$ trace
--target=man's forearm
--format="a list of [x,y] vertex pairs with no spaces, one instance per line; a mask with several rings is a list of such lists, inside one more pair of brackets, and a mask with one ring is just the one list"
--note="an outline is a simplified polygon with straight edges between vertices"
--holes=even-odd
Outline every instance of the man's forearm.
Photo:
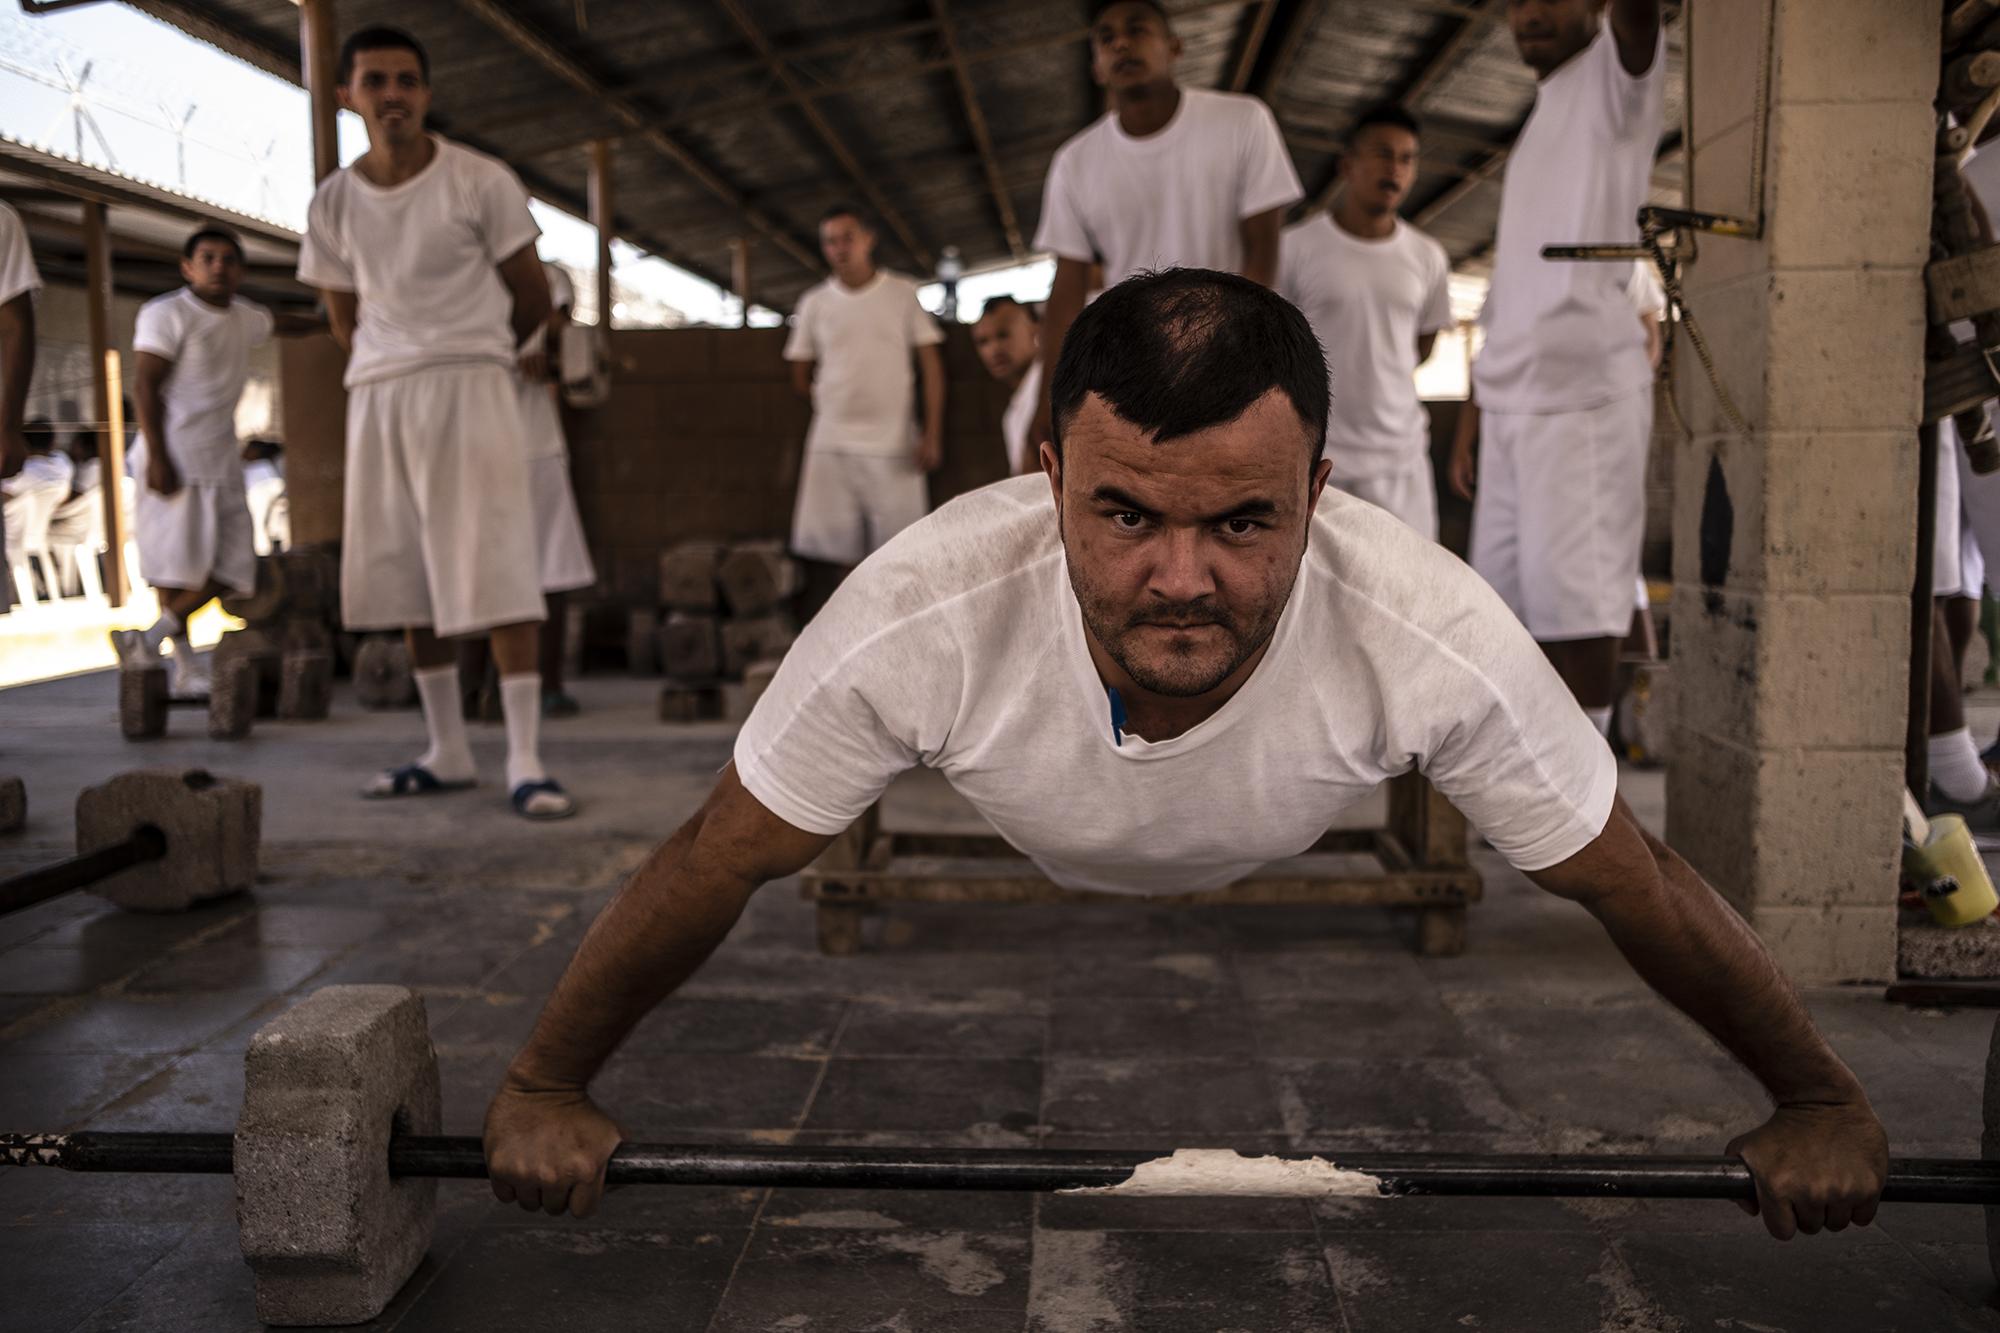
[[534,1088],[580,1088],[586,1085],[633,1027],[702,964],[732,928],[757,884],[717,873],[694,851],[705,816],[697,815],[652,854],[593,923],[543,1010],[530,1038],[510,1065],[509,1079]]
[[942,441],[945,415],[946,380],[941,356],[934,354],[923,358],[922,369],[925,433],[927,438]]
[[1678,855],[1648,834],[1646,842],[1660,868],[1661,882],[1655,891],[1614,894],[1586,904],[1639,975],[1672,1004],[1697,1022],[1749,1069],[1780,1105],[1849,1100],[1860,1094],[1860,1084],[1818,1033],[1797,993],[1748,924]]
[[140,432],[147,445],[148,459],[168,460],[164,405],[158,386],[142,378],[136,386],[133,398]]
[[[1051,398],[1052,387],[1063,341],[1069,328],[1083,310],[1087,293],[1082,268],[1073,275],[1067,273],[1069,261],[1059,261],[1058,273],[1046,302],[1040,335],[1043,372],[1040,383],[1038,417],[1044,415]],[[1031,448],[1038,446],[1041,441],[1030,441]]]

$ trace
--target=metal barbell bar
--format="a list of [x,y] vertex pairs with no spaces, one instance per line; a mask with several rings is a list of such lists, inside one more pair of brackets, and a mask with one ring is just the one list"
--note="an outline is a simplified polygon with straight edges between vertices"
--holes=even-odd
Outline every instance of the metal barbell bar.
[[123,870],[165,858],[168,850],[167,834],[153,824],[142,824],[123,840],[66,859],[0,879],[0,916],[79,890],[88,888]]
[[[1392,1153],[1340,1154],[1336,1163],[1321,1155],[1294,1152],[1245,1158],[1227,1150],[1127,1151],[716,1146],[627,1142],[615,1151],[606,1170],[609,1185],[647,1185],[1057,1192],[1096,1191],[1163,1197],[1409,1196],[1754,1199],[1751,1171],[1737,1158],[1705,1156],[1511,1155]],[[65,1135],[0,1134],[0,1165],[51,1167],[80,1172],[228,1174],[233,1170],[233,1139],[229,1133],[85,1132]],[[1901,1157],[1890,1162],[1883,1201],[1972,1205],[2000,1204],[2000,1160]],[[397,1136],[388,1146],[390,1176],[487,1179],[484,1145],[476,1137]],[[1184,1163],[1185,1171],[1157,1170],[1169,1163]]]

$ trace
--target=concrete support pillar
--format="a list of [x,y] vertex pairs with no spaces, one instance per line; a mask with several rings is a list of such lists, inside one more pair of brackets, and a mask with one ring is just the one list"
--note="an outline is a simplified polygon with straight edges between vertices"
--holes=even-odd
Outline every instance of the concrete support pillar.
[[597,263],[596,284],[598,327],[607,347],[612,325],[612,241],[615,235],[613,179],[610,140],[598,139],[589,144],[588,199],[589,220],[597,233]]
[[86,262],[86,300],[93,381],[94,418],[105,425],[100,458],[107,548],[103,584],[110,605],[123,606],[131,594],[123,559],[126,528],[123,502],[124,451],[121,368],[111,329],[112,303],[112,264],[106,205],[93,199],[82,204]]
[[338,102],[335,94],[339,42],[333,0],[299,0],[301,65],[309,100],[314,177],[316,184],[339,168],[337,126]]
[[[1679,339],[1675,375],[1694,437],[1676,448],[1673,651],[1678,713],[1668,787],[1668,840],[1748,917],[1792,977],[1805,982],[1886,979],[1894,973],[1896,877],[1914,550],[1934,94],[1938,76],[1940,0],[1694,0],[1688,21],[1693,118],[1690,206],[1713,212],[1765,216],[1761,240],[1704,237],[1686,289],[1724,381],[1751,427],[1747,438],[1727,421],[1687,338]],[[1768,15],[1773,39],[1762,201],[1752,198],[1757,72]]]

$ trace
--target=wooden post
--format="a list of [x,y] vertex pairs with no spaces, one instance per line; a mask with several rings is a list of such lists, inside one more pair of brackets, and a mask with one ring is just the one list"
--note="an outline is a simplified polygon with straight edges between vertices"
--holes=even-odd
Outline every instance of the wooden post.
[[748,327],[748,313],[751,302],[750,285],[749,242],[747,237],[739,236],[730,240],[732,285],[734,293],[740,304],[739,327]]
[[82,206],[86,255],[86,300],[93,377],[94,419],[105,427],[100,472],[108,555],[103,583],[111,606],[123,606],[130,594],[123,558],[125,535],[123,499],[124,453],[122,395],[119,354],[111,342],[112,269],[105,203],[87,200]]
[[314,179],[320,182],[338,168],[337,101],[335,94],[338,54],[334,0],[299,0],[301,65],[309,100]]
[[612,241],[615,235],[614,202],[610,139],[596,139],[589,144],[588,199],[589,220],[597,231],[597,263],[596,286],[599,330],[608,352],[608,340],[612,325]]

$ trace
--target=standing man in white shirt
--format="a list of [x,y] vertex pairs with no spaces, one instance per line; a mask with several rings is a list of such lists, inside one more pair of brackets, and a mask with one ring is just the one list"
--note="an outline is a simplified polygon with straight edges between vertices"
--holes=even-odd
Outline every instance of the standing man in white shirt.
[[199,229],[185,241],[180,267],[185,286],[146,302],[138,313],[134,335],[135,403],[140,434],[129,464],[139,483],[134,503],[134,534],[142,577],[158,594],[160,614],[151,627],[110,632],[123,667],[157,665],[163,645],[171,644],[172,695],[183,700],[207,697],[210,681],[187,636],[187,620],[223,591],[253,592],[256,581],[255,542],[235,423],[236,409],[249,375],[249,353],[276,333],[301,334],[325,327],[316,318],[283,316],[238,295],[245,260],[239,239],[227,230],[212,226]]
[[35,360],[36,340],[33,295],[42,285],[32,257],[26,231],[16,210],[0,201],[0,478],[11,476],[23,465],[28,452],[23,434],[26,400]]
[[1041,375],[1038,321],[1033,311],[1011,296],[1002,295],[987,299],[973,328],[974,345],[986,369],[996,379],[1011,386],[1012,393],[1000,425],[1011,476],[1037,469],[1037,442],[1029,442],[1030,426],[1040,395]]
[[1543,245],[1638,240],[1637,211],[1646,196],[1663,117],[1665,54],[1659,0],[1508,0],[1508,15],[1518,50],[1539,80],[1535,105],[1506,165],[1491,287],[1481,318],[1487,341],[1473,369],[1473,401],[1459,423],[1452,459],[1452,485],[1475,503],[1470,561],[1516,611],[1600,730],[1607,730],[1614,700],[1618,646],[1631,621],[1644,522],[1644,474],[1652,423],[1653,379],[1645,338],[1627,294],[1631,270],[1614,264],[1544,260]]
[[[807,602],[814,609],[844,573],[929,511],[926,475],[941,464],[945,389],[942,330],[918,302],[916,283],[878,268],[874,262],[876,230],[856,209],[842,204],[826,211],[819,225],[820,248],[833,274],[801,296],[783,356],[791,364],[794,389],[813,404],[793,520],[792,549],[808,566]],[[920,433],[916,424],[916,370],[922,377],[923,419]]]
[[1417,173],[1419,142],[1416,119],[1400,107],[1386,104],[1364,111],[1350,131],[1339,168],[1340,191],[1330,212],[1313,215],[1283,232],[1278,291],[1305,313],[1327,356],[1333,396],[1324,457],[1331,463],[1330,485],[1384,508],[1433,541],[1439,526],[1429,443],[1429,419],[1415,389],[1414,372],[1430,355],[1439,331],[1451,324],[1448,256],[1441,245],[1396,215]]
[[[564,688],[563,667],[567,593],[592,585],[597,580],[576,505],[560,411],[561,391],[558,382],[562,337],[572,318],[575,288],[564,269],[543,261],[552,307],[546,326],[521,344],[517,364],[522,421],[527,450],[541,588],[548,611],[539,642],[543,717],[568,717],[579,712],[579,704]],[[486,641],[476,637],[461,640],[458,662],[461,689],[467,694],[467,716],[479,713],[477,696],[484,693],[490,655]]]
[[1058,148],[1047,177],[1034,247],[1055,254],[1057,263],[1042,328],[1043,389],[1031,432],[1036,447],[1049,437],[1048,385],[1063,339],[1092,291],[1092,264],[1103,266],[1097,286],[1107,289],[1140,270],[1180,266],[1235,272],[1270,287],[1277,280],[1282,216],[1304,193],[1270,107],[1255,97],[1178,86],[1174,69],[1183,47],[1163,6],[1153,0],[1114,0],[1096,5],[1090,35],[1093,77],[1108,93],[1112,109]]
[[355,32],[343,44],[338,71],[340,101],[366,123],[370,147],[356,162],[328,176],[313,197],[298,277],[322,292],[336,338],[350,351],[342,573],[343,620],[352,629],[404,629],[429,735],[429,747],[415,762],[381,772],[363,791],[370,797],[403,797],[474,785],[475,769],[462,715],[455,654],[447,639],[480,632],[491,636],[508,739],[506,784],[514,810],[531,820],[567,817],[576,804],[545,771],[538,751],[542,685],[536,657],[544,610],[516,369],[516,347],[548,319],[549,295],[524,187],[504,163],[425,132],[429,64],[420,44],[399,29],[376,27]]

